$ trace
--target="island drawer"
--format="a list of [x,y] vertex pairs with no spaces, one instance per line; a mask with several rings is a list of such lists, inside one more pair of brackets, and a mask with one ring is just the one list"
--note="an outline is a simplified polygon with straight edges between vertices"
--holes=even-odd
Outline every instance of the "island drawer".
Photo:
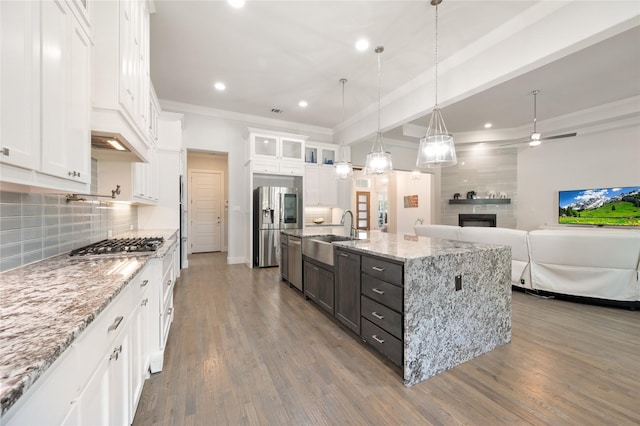
[[361,314],[362,316],[391,334],[395,337],[402,339],[402,315],[383,305],[367,298],[366,296],[361,296]]
[[362,255],[361,271],[370,276],[399,285],[403,285],[403,266],[399,264],[368,256]]
[[364,318],[362,320],[361,337],[367,342],[388,358],[395,364],[402,367],[403,349],[402,341],[396,338],[371,322]]
[[384,305],[399,312],[403,312],[403,288],[380,280],[369,276],[363,273],[361,277],[362,286],[361,290],[363,295]]

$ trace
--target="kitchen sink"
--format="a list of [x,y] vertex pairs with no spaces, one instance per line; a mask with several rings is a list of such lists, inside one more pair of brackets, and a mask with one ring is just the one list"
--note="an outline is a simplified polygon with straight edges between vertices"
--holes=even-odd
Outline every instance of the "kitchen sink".
[[353,238],[336,235],[320,235],[318,236],[312,236],[303,238],[303,246],[302,251],[303,255],[330,266],[334,266],[334,248],[331,242],[353,240]]

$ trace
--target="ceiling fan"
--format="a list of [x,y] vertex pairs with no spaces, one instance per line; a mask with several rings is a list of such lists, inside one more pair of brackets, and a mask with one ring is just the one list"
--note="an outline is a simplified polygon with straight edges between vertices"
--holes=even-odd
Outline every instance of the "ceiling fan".
[[524,143],[528,143],[530,147],[534,147],[540,145],[542,141],[549,140],[558,139],[577,136],[577,132],[568,133],[562,134],[543,137],[541,133],[537,131],[537,95],[541,92],[537,89],[531,92],[532,96],[533,94],[534,102],[533,131],[530,135],[528,140],[515,143],[505,144],[504,147],[511,146],[516,146]]

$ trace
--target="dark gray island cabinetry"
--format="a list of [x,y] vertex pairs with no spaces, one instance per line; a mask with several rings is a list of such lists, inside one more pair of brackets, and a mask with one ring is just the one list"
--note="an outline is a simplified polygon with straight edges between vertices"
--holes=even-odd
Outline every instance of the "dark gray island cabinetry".
[[361,304],[362,324],[361,337],[368,343],[389,358],[395,364],[401,367],[403,355],[403,264],[393,262],[370,256],[363,255],[361,273]]
[[309,258],[305,257],[303,262],[304,286],[304,290],[305,298],[310,299],[332,315],[334,315],[334,275],[333,268],[324,265]]
[[338,320],[346,326],[358,334],[360,334],[360,275],[361,255],[338,248],[335,251],[336,278],[335,283],[335,315]]
[[336,253],[336,317],[402,369],[405,385],[410,386],[474,358],[511,341],[511,286],[510,282],[511,260],[510,247],[383,233],[372,233],[364,240],[333,242]]

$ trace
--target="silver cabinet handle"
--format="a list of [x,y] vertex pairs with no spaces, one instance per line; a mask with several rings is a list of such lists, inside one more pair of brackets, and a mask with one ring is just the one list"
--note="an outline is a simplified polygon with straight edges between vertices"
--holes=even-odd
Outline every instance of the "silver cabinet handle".
[[376,288],[372,288],[372,290],[375,294],[376,293],[380,295],[383,295],[385,292]]
[[379,343],[382,344],[384,343],[384,340],[377,337],[377,335],[372,335],[372,338]]
[[376,312],[372,312],[372,315],[377,318],[381,320],[385,319],[384,318],[384,316],[379,314]]
[[141,306],[143,306],[143,307],[147,305],[148,301],[148,298],[145,298],[143,301],[142,299]]
[[122,351],[122,345],[119,345],[121,346],[115,348],[110,356],[109,360],[113,360],[114,359],[117,361],[119,357],[119,355]]
[[378,272],[383,272],[384,270],[384,268],[377,267],[373,266],[375,267],[372,267],[372,269]]
[[147,284],[148,286],[149,280],[144,280],[141,284],[140,286],[143,287],[145,287]]
[[4,147],[0,150],[2,151],[2,155],[9,156],[10,154],[10,149],[5,147]]
[[167,285],[168,286],[170,286],[172,284],[172,280],[170,280],[172,279],[168,280]]
[[316,266],[313,267],[314,271],[319,271],[319,268]]
[[349,255],[345,253],[340,252],[339,255],[343,257],[349,257]]
[[167,315],[171,315],[173,311],[173,307],[169,308],[167,311]]
[[116,317],[113,323],[108,327],[108,331],[111,331],[116,330],[122,321],[123,320],[123,316],[120,316]]

